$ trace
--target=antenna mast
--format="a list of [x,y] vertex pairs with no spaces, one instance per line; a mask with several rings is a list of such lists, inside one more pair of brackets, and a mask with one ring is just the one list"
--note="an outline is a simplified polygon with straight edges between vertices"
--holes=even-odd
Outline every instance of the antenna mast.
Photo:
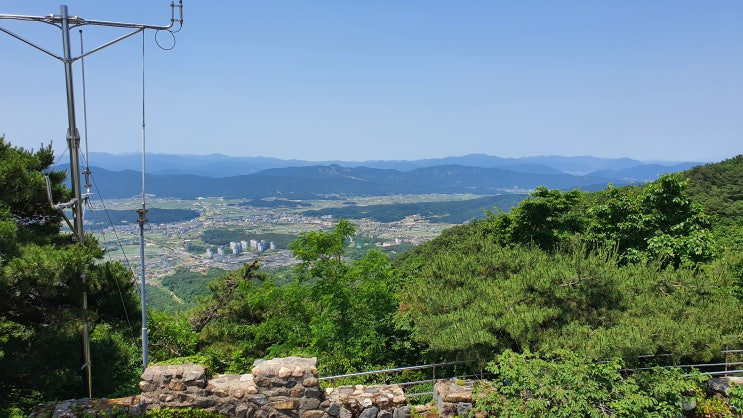
[[[180,31],[183,21],[183,11],[182,0],[177,5],[171,0],[171,15],[170,24],[166,26],[151,25],[106,21],[88,20],[75,16],[69,16],[67,5],[60,5],[60,15],[34,16],[0,14],[0,19],[18,20],[47,23],[59,28],[62,33],[63,56],[59,56],[0,26],[1,31],[64,63],[67,100],[68,126],[66,137],[70,155],[70,165],[72,185],[74,196],[72,201],[73,223],[73,233],[75,238],[80,244],[84,243],[83,214],[84,201],[88,199],[88,195],[82,195],[79,163],[80,137],[76,123],[73,82],[72,63],[78,60],[148,29],[159,31],[164,30],[173,33]],[[70,43],[70,29],[86,25],[90,25],[133,29],[133,31],[73,58]],[[92,385],[87,313],[87,292],[84,290],[82,305],[86,315],[83,327],[83,352],[85,360],[83,367],[87,372],[86,380],[88,396],[92,398]],[[145,310],[144,273],[142,279],[142,293],[143,325],[142,329],[143,352],[146,353],[147,333]],[[143,367],[147,368],[147,355],[143,354]],[[87,277],[84,272],[81,277],[84,284]],[[175,17],[175,9],[178,9],[178,18]],[[177,22],[178,30],[172,30]],[[140,262],[144,265],[144,259]]]

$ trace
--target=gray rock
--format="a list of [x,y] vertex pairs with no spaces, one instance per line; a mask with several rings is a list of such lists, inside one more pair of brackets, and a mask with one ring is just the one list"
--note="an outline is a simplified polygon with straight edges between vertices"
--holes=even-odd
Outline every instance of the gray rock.
[[378,418],[393,418],[393,413],[387,410],[382,410],[378,412],[377,417]]
[[697,402],[695,398],[693,397],[689,397],[687,398],[683,398],[681,402],[681,406],[682,410],[684,413],[693,411],[697,406]]
[[222,406],[218,408],[218,413],[228,416],[235,416],[235,409],[236,411],[235,405],[228,403],[222,405]]
[[398,407],[394,409],[393,414],[393,418],[410,418],[411,415],[409,406],[401,406],[403,407]]
[[365,409],[364,409],[359,416],[359,418],[376,418],[379,410],[375,407],[370,407]]
[[335,417],[339,415],[340,413],[341,408],[339,404],[331,404],[327,409],[328,416],[329,415]]
[[247,417],[252,415],[252,408],[245,404],[240,404],[235,407],[234,416],[237,418],[247,418]]
[[301,400],[301,409],[308,410],[314,410],[319,408],[320,404],[320,403],[319,399],[307,398]]
[[306,389],[304,395],[306,397],[311,398],[320,399],[321,395],[321,391],[319,389],[315,388],[310,388],[312,389]]
[[468,415],[471,410],[473,406],[472,403],[464,402],[459,402],[457,405],[457,416],[460,417],[464,417],[468,416]]
[[256,405],[260,407],[266,405],[268,402],[268,398],[264,395],[254,395],[248,397],[248,400]]
[[722,378],[712,378],[708,380],[707,389],[708,392],[713,394],[717,393],[718,394],[726,395],[730,387],[727,378]]

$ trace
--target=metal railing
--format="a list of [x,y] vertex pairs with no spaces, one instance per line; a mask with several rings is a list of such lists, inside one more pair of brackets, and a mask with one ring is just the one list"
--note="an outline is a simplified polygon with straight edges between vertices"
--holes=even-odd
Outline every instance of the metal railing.
[[[743,361],[731,361],[730,356],[736,354],[743,355],[743,349],[738,349],[734,350],[723,350],[719,353],[725,357],[725,362],[711,363],[679,364],[650,367],[630,368],[621,370],[626,372],[635,371],[651,370],[657,368],[667,369],[668,368],[674,368],[696,370],[699,374],[713,376],[724,375],[722,376],[743,374]],[[671,357],[665,353],[660,355],[651,355],[637,356],[641,358]],[[690,376],[690,373],[685,376]]]
[[[362,377],[373,376],[380,376],[383,385],[394,384],[404,388],[418,385],[429,384],[433,385],[438,380],[444,378],[459,378],[463,379],[472,378],[482,378],[482,375],[456,375],[456,373],[441,373],[441,369],[451,368],[469,363],[466,361],[453,361],[449,362],[410,366],[370,371],[323,377],[317,378],[322,382],[330,382],[333,388],[338,386],[338,381]],[[425,371],[430,370],[431,378],[409,381],[397,381],[400,379],[390,379],[394,376],[398,376],[405,372],[416,371]],[[433,394],[433,390],[429,391],[414,393],[406,393],[406,397],[414,397]]]
[[[437,369],[451,368],[471,363],[471,361],[453,361],[448,362],[411,366],[377,370],[330,376],[321,377],[317,380],[331,383],[331,387],[338,387],[338,382],[349,379],[372,376],[380,376],[383,383],[375,383],[384,385],[395,384],[403,388],[426,384],[433,384],[438,380],[446,378],[465,379],[483,379],[490,376],[490,373],[485,372],[478,374],[458,375],[454,373],[437,373]],[[667,369],[674,368],[695,370],[703,375],[716,376],[739,375],[743,374],[743,361],[730,361],[730,357],[738,354],[743,359],[743,348],[734,350],[724,350],[720,352],[725,358],[725,362],[672,365],[648,367],[628,368],[620,370],[628,373],[636,371],[652,370],[658,368]],[[408,381],[392,378],[408,371],[426,371],[431,370],[431,379],[425,379]],[[646,359],[668,357],[673,357],[669,354],[657,354],[653,355],[643,355],[636,357],[640,359]],[[432,390],[415,393],[406,393],[406,397],[415,397],[434,394]],[[690,372],[685,376],[691,376]]]

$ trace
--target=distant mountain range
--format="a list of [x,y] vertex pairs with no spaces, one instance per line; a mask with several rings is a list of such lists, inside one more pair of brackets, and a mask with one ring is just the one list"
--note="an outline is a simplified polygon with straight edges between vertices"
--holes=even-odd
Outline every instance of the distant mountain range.
[[[155,196],[187,199],[218,196],[237,198],[259,199],[269,197],[297,200],[320,199],[348,196],[437,193],[445,194],[466,193],[485,195],[527,192],[539,186],[560,189],[572,189],[595,190],[604,188],[610,183],[618,185],[650,181],[662,174],[686,170],[702,163],[694,162],[649,164],[627,158],[613,159],[608,158],[544,156],[516,158],[506,158],[477,154],[455,157],[409,161],[375,161],[353,162],[331,161],[315,162],[257,157],[233,157],[217,154],[202,156],[162,154],[153,154],[146,157],[146,192]],[[96,186],[103,198],[124,198],[141,194],[141,155],[132,154],[118,155],[92,152],[89,157]],[[56,169],[66,168],[63,164]]]
[[[359,162],[330,160],[323,161],[287,160],[265,157],[238,157],[219,154],[204,155],[146,154],[146,171],[152,174],[190,174],[208,177],[226,177],[250,174],[273,168],[300,167],[324,165],[339,165],[345,167],[363,167],[404,171],[411,171],[418,168],[446,165],[458,165],[472,167],[505,169],[517,172],[547,174],[569,174],[584,175],[606,170],[623,171],[629,180],[647,180],[657,177],[657,172],[646,178],[647,171],[674,172],[683,171],[702,162],[659,162],[649,163],[627,158],[603,158],[587,156],[570,157],[558,156],[538,156],[514,158],[505,158],[481,154],[471,154],[463,156],[415,160],[372,160]],[[89,157],[91,165],[104,168],[111,171],[140,170],[142,161],[141,154],[113,154],[91,152]]]

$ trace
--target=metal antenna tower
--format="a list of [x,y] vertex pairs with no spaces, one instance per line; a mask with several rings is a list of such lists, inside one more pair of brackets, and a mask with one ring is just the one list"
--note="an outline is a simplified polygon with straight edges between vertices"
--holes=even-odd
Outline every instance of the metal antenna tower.
[[[74,197],[71,202],[73,217],[73,235],[82,244],[85,239],[83,227],[83,205],[88,196],[82,194],[79,162],[80,144],[80,136],[77,128],[75,111],[72,64],[76,61],[148,29],[159,31],[163,30],[173,33],[179,31],[183,22],[183,9],[182,0],[177,4],[171,0],[171,13],[170,24],[165,26],[115,22],[111,21],[88,20],[75,16],[69,16],[67,5],[60,5],[60,15],[35,16],[0,14],[0,19],[17,20],[46,23],[61,29],[63,54],[60,56],[0,26],[1,31],[64,63],[67,99],[68,127],[66,137],[69,150],[72,186]],[[87,25],[133,29],[131,32],[74,57],[70,45],[70,30]],[[85,362],[83,366],[87,371],[86,378],[88,396],[92,398],[92,383],[87,314],[83,327],[83,351]],[[145,369],[148,363],[144,268],[144,259],[141,259],[143,273],[141,278],[143,366]],[[140,215],[140,229],[143,230],[145,204],[143,200]],[[87,292],[83,291],[83,310],[87,312]],[[86,277],[83,272],[81,279],[85,284]],[[176,23],[178,24],[178,30],[172,30]],[[176,9],[178,9],[178,18],[176,18]]]

